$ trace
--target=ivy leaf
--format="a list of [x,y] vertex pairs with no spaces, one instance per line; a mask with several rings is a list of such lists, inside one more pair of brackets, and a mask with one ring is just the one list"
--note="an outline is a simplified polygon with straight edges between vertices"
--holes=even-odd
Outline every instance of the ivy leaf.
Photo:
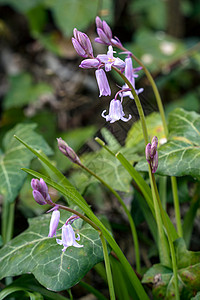
[[[82,163],[100,177],[109,185],[116,190],[124,192],[129,192],[130,186],[131,177],[126,170],[121,164],[119,160],[117,160],[115,156],[112,155],[102,148],[101,150],[90,153],[85,154],[81,156]],[[105,140],[110,150],[116,153],[120,150],[121,153],[125,154],[128,159],[130,159],[131,163],[138,161],[139,157],[134,151],[133,149],[128,149],[124,147],[122,148],[120,144],[110,132],[104,128],[100,131]],[[95,182],[98,180],[89,174],[85,174],[80,176],[80,173],[78,173],[78,177],[76,173],[74,178],[73,175],[72,179],[74,183],[78,188],[82,190],[91,183]]]
[[[85,246],[81,248],[69,247],[65,252],[61,252],[63,247],[56,243],[56,238],[49,238],[48,233],[50,218],[50,214],[34,218],[29,220],[29,228],[4,246],[0,251],[0,263],[1,267],[0,272],[0,278],[3,278],[7,276],[15,276],[27,273],[32,273],[39,282],[48,289],[55,291],[59,291],[68,289],[77,284],[92,267],[103,260],[103,253],[99,236],[96,230],[87,224],[85,224],[80,230],[76,230],[80,235],[80,244]],[[61,215],[60,222],[62,226],[70,215],[69,212],[61,211]],[[60,239],[61,232],[56,236]]]
[[[180,295],[181,299],[185,300],[189,299],[199,291],[200,291],[200,252],[187,251],[183,238],[179,238],[174,243],[176,252],[178,272],[178,280]],[[174,277],[173,272],[171,269],[161,265],[162,264],[157,264],[150,268],[146,273],[143,278],[143,283],[153,283],[153,289],[154,299],[161,299],[165,297],[165,299],[175,299],[175,294]]]
[[[161,175],[178,176],[190,175],[195,178],[200,179],[200,115],[195,112],[188,112],[180,108],[177,108],[169,114],[169,137],[168,142],[161,146],[158,151],[159,159],[159,163],[157,173]],[[148,167],[145,159],[137,164],[137,170],[144,171],[148,171]]]
[[47,155],[51,155],[52,151],[48,145],[42,137],[33,131],[37,125],[35,124],[19,124],[16,126],[6,134],[3,140],[3,149],[4,153],[0,153],[0,190],[4,200],[5,201],[13,202],[18,194],[22,186],[26,176],[26,174],[20,170],[23,167],[28,167],[34,155],[21,145],[19,143],[16,139],[13,138],[14,134],[18,135],[24,139],[25,141],[39,150],[43,151]]

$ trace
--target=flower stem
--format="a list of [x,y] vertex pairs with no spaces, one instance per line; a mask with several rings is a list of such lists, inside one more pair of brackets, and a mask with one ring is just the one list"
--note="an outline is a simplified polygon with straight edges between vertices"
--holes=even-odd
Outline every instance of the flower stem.
[[[137,233],[134,222],[132,218],[131,214],[126,206],[124,202],[117,192],[100,177],[97,175],[91,170],[82,164],[80,164],[80,168],[81,167],[91,175],[97,179],[99,181],[106,187],[110,190],[113,195],[117,198],[124,210],[128,218],[130,225],[133,239],[135,248],[135,252],[136,268],[136,269],[139,274],[141,270],[140,261],[139,245]],[[115,156],[115,154],[111,151],[109,150],[110,153]]]
[[104,236],[103,236],[101,231],[99,231],[99,234],[101,241],[103,249],[105,265],[107,277],[109,290],[111,300],[116,300],[115,295],[113,283],[112,274],[111,270],[109,257],[108,254],[107,245]]
[[183,237],[183,233],[181,221],[180,209],[178,195],[177,182],[176,177],[172,176],[171,179],[172,188],[174,203],[175,213],[176,219],[177,231],[180,237]]
[[137,107],[141,122],[142,126],[143,134],[145,142],[145,144],[148,144],[148,134],[145,119],[144,113],[138,96],[129,80],[128,80],[124,74],[122,74],[120,70],[113,66],[112,65],[112,69],[116,71],[122,78],[127,85],[128,85],[131,90],[131,94],[132,93]]
[[175,294],[176,300],[178,300],[180,299],[178,283],[178,275],[176,259],[175,251],[173,242],[171,238],[170,230],[167,222],[166,217],[164,213],[164,210],[162,206],[157,188],[155,179],[154,174],[151,174],[151,178],[154,188],[156,195],[157,200],[160,210],[165,228],[166,228],[168,238],[170,249],[172,261],[172,267],[174,276],[175,286]]

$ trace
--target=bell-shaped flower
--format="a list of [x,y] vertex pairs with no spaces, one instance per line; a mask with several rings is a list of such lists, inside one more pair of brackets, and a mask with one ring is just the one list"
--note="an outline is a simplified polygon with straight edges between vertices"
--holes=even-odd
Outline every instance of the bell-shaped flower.
[[62,239],[56,239],[56,241],[59,245],[63,245],[64,248],[62,249],[63,253],[68,247],[73,246],[79,248],[83,247],[83,245],[77,244],[79,243],[75,242],[80,240],[80,236],[81,235],[77,234],[77,238],[71,225],[69,224],[64,224],[62,227]]
[[108,122],[113,123],[116,121],[121,120],[125,122],[128,122],[131,118],[132,117],[129,113],[129,117],[127,118],[124,117],[125,115],[123,111],[123,109],[121,101],[116,99],[114,99],[110,102],[109,113],[108,115],[105,115],[106,110],[105,109],[102,113],[102,117],[104,117]]
[[[139,75],[135,73],[143,68],[140,67],[135,69],[134,69],[132,65],[132,61],[131,57],[129,57],[125,59],[125,75],[127,79],[128,79],[135,90],[136,94],[140,94],[145,89],[141,88],[137,90],[135,88],[135,78],[139,77],[137,76]],[[133,95],[132,95],[131,91],[125,91],[120,94],[124,97],[128,96],[129,97],[132,99],[134,99]],[[122,86],[122,89],[127,89],[128,87],[128,85],[126,84]]]
[[49,232],[48,237],[53,237],[55,235],[56,237],[56,231],[59,223],[60,215],[60,211],[58,209],[54,209],[56,210],[53,210],[52,214],[49,228]]
[[109,48],[108,46],[108,50],[107,54],[101,54],[96,57],[105,65],[105,69],[106,71],[110,71],[112,66],[114,66],[122,70],[125,68],[125,62],[119,58],[117,57],[116,59],[113,55],[114,51],[113,52],[113,48],[110,44]]
[[95,71],[96,78],[99,89],[100,92],[99,97],[103,96],[107,96],[109,95],[110,97],[111,93],[111,92],[109,84],[107,79],[106,74],[103,69],[99,69]]

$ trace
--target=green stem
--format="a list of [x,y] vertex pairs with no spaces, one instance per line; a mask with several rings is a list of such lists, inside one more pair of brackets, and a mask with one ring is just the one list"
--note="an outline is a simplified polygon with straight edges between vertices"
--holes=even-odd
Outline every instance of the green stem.
[[12,239],[13,229],[14,219],[15,203],[9,203],[8,201],[4,201],[3,203],[2,216],[2,236],[4,244],[5,244],[11,240]]
[[176,178],[172,176],[171,179],[172,189],[174,202],[175,214],[176,219],[177,231],[180,237],[183,237],[183,233],[181,221],[180,209],[178,195],[177,182]]
[[168,238],[170,249],[172,261],[172,267],[174,276],[175,284],[175,294],[176,300],[178,300],[180,299],[178,283],[178,275],[176,259],[175,251],[173,242],[171,238],[171,235],[167,220],[165,215],[164,210],[162,206],[157,188],[155,179],[154,174],[151,174],[151,178],[156,194],[157,201],[160,208],[160,210],[165,228],[166,228]]
[[165,234],[163,226],[163,221],[161,215],[160,208],[157,200],[155,186],[152,177],[151,169],[149,165],[149,171],[151,184],[153,201],[154,205],[156,221],[157,223],[159,236],[161,243],[159,243],[159,247],[160,259],[161,263],[166,266],[171,267],[171,260],[169,254],[169,249]]
[[53,206],[56,206],[61,209],[65,210],[74,214],[78,216],[93,227],[95,230],[100,231],[100,228],[92,221],[87,217],[77,211],[73,209],[59,204],[53,203],[52,207]]
[[[139,245],[137,233],[134,222],[132,218],[131,214],[126,206],[124,202],[117,192],[100,177],[93,172],[93,171],[89,169],[85,166],[83,164],[79,164],[80,168],[81,167],[91,175],[94,177],[106,187],[110,190],[113,195],[117,198],[124,210],[128,218],[130,225],[134,243],[135,249],[136,268],[136,269],[139,274],[141,270],[140,261]],[[109,150],[110,153],[115,156],[115,154],[111,151]]]
[[101,231],[100,230],[99,234],[101,241],[103,249],[105,265],[107,276],[108,284],[109,288],[110,298],[111,300],[115,300],[116,299],[115,296],[113,281],[112,276],[111,270],[109,257],[108,255],[107,246],[104,236],[103,236]]
[[148,144],[148,134],[146,125],[145,118],[142,106],[141,105],[139,98],[135,90],[130,82],[126,77],[125,75],[121,73],[121,71],[117,69],[118,68],[112,66],[112,69],[116,71],[122,78],[127,85],[128,85],[131,90],[131,94],[132,93],[137,107],[141,122],[145,144]]

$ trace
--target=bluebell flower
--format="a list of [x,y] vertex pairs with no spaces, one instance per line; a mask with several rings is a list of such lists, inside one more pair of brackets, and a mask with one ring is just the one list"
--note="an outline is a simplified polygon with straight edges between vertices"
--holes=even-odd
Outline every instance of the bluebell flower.
[[56,239],[56,241],[59,245],[63,245],[65,247],[61,250],[64,252],[65,252],[67,248],[71,246],[79,248],[83,247],[84,246],[79,244],[75,241],[79,241],[80,240],[80,236],[81,235],[77,234],[77,238],[71,225],[69,224],[64,224],[62,227],[62,239]]
[[113,123],[116,121],[121,120],[125,122],[128,122],[131,118],[132,117],[129,113],[129,117],[127,118],[124,117],[125,115],[123,111],[123,109],[121,101],[116,99],[112,99],[114,100],[111,100],[109,110],[109,114],[107,115],[105,115],[106,110],[105,109],[102,113],[102,117],[104,117],[108,122]]
[[104,96],[112,95],[111,94],[111,92],[109,84],[105,73],[103,69],[99,69],[95,71],[96,78],[99,89],[100,92],[99,97]]
[[[137,76],[139,75],[135,73],[143,68],[140,67],[135,69],[134,69],[132,65],[132,61],[131,57],[129,57],[125,59],[125,75],[126,77],[129,81],[135,90],[136,94],[140,94],[145,89],[141,88],[137,90],[135,88],[135,78],[139,77]],[[128,96],[129,98],[134,99],[133,95],[132,95],[131,91],[126,91],[121,93],[121,94],[124,97]],[[126,84],[122,86],[122,89],[127,89],[128,87],[128,85]]]
[[105,69],[106,71],[110,71],[112,66],[114,66],[120,69],[121,70],[125,68],[125,62],[119,58],[117,57],[116,59],[113,55],[114,51],[113,52],[113,48],[110,44],[109,48],[108,46],[108,50],[107,54],[101,54],[97,56],[97,60],[98,59],[105,65]]

